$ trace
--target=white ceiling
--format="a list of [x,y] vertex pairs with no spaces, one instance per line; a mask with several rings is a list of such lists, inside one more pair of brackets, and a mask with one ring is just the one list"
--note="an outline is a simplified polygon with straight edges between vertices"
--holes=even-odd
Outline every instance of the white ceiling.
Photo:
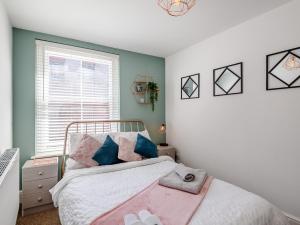
[[3,0],[6,6],[12,23],[14,27],[47,33],[94,43],[148,54],[158,56],[167,56],[181,49],[196,43],[220,32],[290,1],[291,0],[197,0],[197,4],[187,15],[175,18],[168,15],[157,5],[156,0]]

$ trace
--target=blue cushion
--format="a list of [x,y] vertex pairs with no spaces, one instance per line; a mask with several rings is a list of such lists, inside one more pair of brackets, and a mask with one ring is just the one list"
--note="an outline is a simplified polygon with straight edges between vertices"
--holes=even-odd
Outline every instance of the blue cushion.
[[139,134],[138,133],[137,140],[135,147],[135,153],[137,153],[141,155],[146,158],[153,158],[158,157],[157,148],[157,146],[150,140],[143,136]]
[[118,159],[118,148],[119,148],[118,144],[115,143],[109,135],[108,135],[104,143],[96,152],[92,158],[94,160],[100,164],[98,165],[109,165],[116,164],[122,162],[122,161]]

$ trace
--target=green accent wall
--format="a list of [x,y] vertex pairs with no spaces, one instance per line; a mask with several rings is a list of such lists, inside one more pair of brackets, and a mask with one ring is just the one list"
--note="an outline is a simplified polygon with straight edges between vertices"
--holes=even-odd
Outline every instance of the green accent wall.
[[[151,138],[157,143],[164,141],[164,137],[160,135],[158,131],[159,125],[165,121],[165,63],[164,58],[157,57],[103,46],[66,38],[15,28],[13,30],[13,147],[20,147],[21,161],[21,167],[25,161],[35,154],[35,40],[40,39],[85,48],[119,54],[120,66],[120,111],[121,119],[140,119],[144,121],[150,133]],[[138,74],[144,74],[151,75],[158,84],[160,89],[159,98],[153,113],[150,105],[142,105],[137,103],[130,89],[132,83]]]

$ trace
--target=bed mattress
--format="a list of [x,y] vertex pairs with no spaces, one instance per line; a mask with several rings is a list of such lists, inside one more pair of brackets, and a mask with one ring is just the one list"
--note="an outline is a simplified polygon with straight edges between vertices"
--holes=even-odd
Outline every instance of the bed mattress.
[[[59,207],[59,214],[62,225],[89,225],[96,218],[113,208],[117,206],[148,186],[162,176],[173,170],[176,164],[168,157],[164,156],[156,159],[152,159],[109,166],[97,167],[68,171],[63,178],[51,191],[53,199],[55,205]],[[252,193],[246,191],[236,186],[218,179],[214,179],[204,200],[194,215],[189,225],[288,225],[287,219],[278,209],[262,198]]]

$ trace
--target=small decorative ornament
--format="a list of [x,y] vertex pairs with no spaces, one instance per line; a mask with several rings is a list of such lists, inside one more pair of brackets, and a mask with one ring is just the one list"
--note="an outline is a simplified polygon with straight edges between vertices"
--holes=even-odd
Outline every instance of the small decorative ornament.
[[158,0],[158,5],[164,9],[169,15],[174,16],[181,16],[185,14],[195,5],[196,1],[197,0]]
[[158,95],[159,91],[158,84],[154,82],[149,82],[148,85],[149,93],[150,97],[148,98],[150,98],[150,102],[152,106],[152,110],[154,113],[155,106],[155,102],[159,101],[158,100]]

